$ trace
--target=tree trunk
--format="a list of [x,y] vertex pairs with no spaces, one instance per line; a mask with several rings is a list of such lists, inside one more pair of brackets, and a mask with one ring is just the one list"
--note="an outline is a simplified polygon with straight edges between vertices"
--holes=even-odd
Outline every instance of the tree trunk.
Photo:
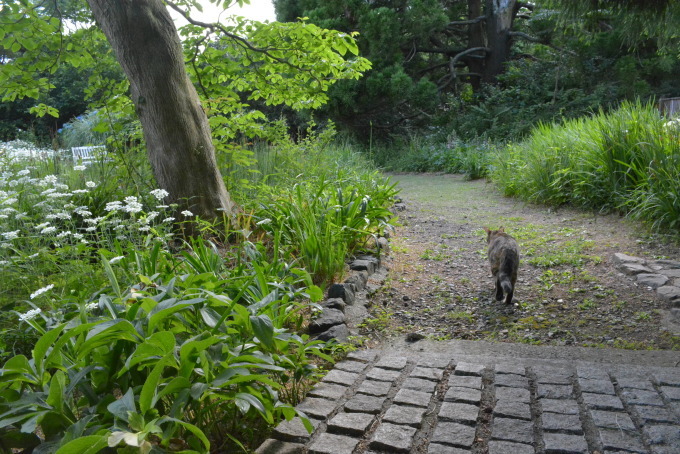
[[[485,24],[484,20],[470,25],[468,32],[468,48],[486,47],[487,45],[484,32]],[[468,0],[468,19],[471,20],[482,16],[482,0]],[[485,73],[485,59],[469,58],[467,61],[470,72],[481,75]],[[474,90],[478,91],[481,86],[481,77],[471,77],[470,81]]]
[[222,212],[231,217],[237,210],[227,191],[217,165],[207,117],[202,108],[198,95],[185,70],[181,43],[177,31],[169,13],[161,0],[87,0],[95,18],[110,43],[116,57],[130,81],[131,95],[141,122],[150,161],[158,185],[169,192],[168,201],[179,204],[181,210],[188,209],[194,214],[206,219],[222,218]]
[[486,26],[488,46],[491,50],[486,60],[483,75],[483,82],[494,82],[497,75],[502,73],[504,69],[503,65],[509,58],[511,47],[511,37],[510,33],[516,11],[516,0],[486,0],[486,11],[487,17]]

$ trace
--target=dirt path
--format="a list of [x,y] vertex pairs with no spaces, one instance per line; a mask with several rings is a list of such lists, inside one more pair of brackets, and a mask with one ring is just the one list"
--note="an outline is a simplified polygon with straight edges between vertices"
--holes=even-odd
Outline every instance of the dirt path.
[[[638,287],[633,279],[618,272],[611,262],[612,253],[620,252],[641,257],[680,260],[680,248],[648,234],[638,225],[617,216],[528,205],[516,200],[503,197],[493,186],[483,181],[465,181],[461,176],[441,175],[394,175],[393,180],[399,182],[405,207],[399,214],[402,225],[393,235],[389,277],[383,288],[372,298],[371,318],[365,323],[364,333],[375,338],[418,340],[423,337],[434,339],[478,339],[546,345],[572,345],[642,349],[680,349],[680,330],[671,321],[669,304],[659,300],[651,289]],[[493,285],[486,258],[484,226],[495,228],[502,226],[518,240],[522,257],[514,307],[507,307],[493,299]]]

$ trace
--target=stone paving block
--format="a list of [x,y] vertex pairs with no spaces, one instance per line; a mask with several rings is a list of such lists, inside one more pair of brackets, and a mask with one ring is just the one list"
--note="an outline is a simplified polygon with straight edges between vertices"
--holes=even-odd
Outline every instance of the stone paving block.
[[383,417],[383,420],[391,423],[410,426],[418,428],[421,424],[423,416],[427,408],[407,406],[393,405],[388,408],[388,409]]
[[412,444],[413,439],[416,429],[408,426],[396,425],[387,423],[383,423],[378,428],[374,435],[372,440],[369,445],[371,449],[381,450],[386,451],[391,453],[396,452],[409,452]]
[[394,357],[385,357],[380,359],[375,365],[375,367],[384,368],[382,369],[400,370],[404,368],[407,364],[407,358],[402,356],[398,356]]
[[401,371],[397,370],[384,369],[380,368],[372,368],[366,376],[369,379],[380,381],[389,382],[393,382],[401,375]]
[[[678,454],[679,451],[677,447],[669,446],[665,446],[655,445],[657,446],[652,446],[650,449],[651,454]],[[627,453],[622,453],[625,454],[629,454]],[[604,453],[607,454],[609,453]]]
[[444,371],[443,369],[423,367],[418,366],[408,375],[411,377],[420,378],[437,381],[441,380]]
[[336,400],[343,396],[348,388],[347,386],[331,383],[322,382],[313,388],[308,394],[309,396],[316,397],[323,397],[332,400]]
[[673,413],[666,408],[638,405],[634,405],[630,407],[634,410],[633,411],[643,423],[653,422],[666,423],[677,423],[678,419]]
[[342,412],[335,415],[328,423],[328,432],[361,437],[368,428],[374,419],[375,415],[364,413],[346,413]]
[[464,387],[476,389],[482,389],[482,378],[478,376],[471,376],[451,375],[449,379],[449,387]]
[[545,446],[545,454],[588,454],[589,452],[587,443],[583,435],[575,435],[555,433],[544,433],[543,438]]
[[350,386],[356,381],[360,374],[345,371],[341,370],[333,369],[323,378],[323,382],[330,383],[334,383],[343,385]]
[[652,391],[633,389],[624,389],[621,394],[623,400],[630,405],[639,405],[662,406],[664,405],[662,399],[656,391]]
[[537,395],[539,398],[560,399],[570,399],[573,395],[573,388],[571,385],[555,384],[551,384],[539,383],[537,386]]
[[583,434],[582,426],[579,415],[575,415],[552,413],[544,413],[542,416],[542,427],[545,432],[554,432],[568,434],[574,434],[579,435]]
[[366,367],[365,363],[358,361],[354,361],[347,360],[337,363],[333,368],[337,369],[350,372],[361,373]]
[[619,386],[623,389],[631,388],[635,389],[639,389],[652,391],[654,390],[654,386],[650,379],[646,377],[633,375],[616,376],[615,378]]
[[511,418],[498,418],[494,418],[491,425],[491,438],[495,440],[502,440],[520,443],[531,444],[533,443],[533,422]]
[[485,366],[481,364],[477,364],[465,362],[459,362],[456,366],[454,370],[454,375],[464,375],[481,376],[481,374],[485,368]]
[[423,392],[432,393],[437,385],[437,383],[433,381],[422,379],[410,377],[403,382],[402,387],[406,389],[412,389],[417,390]]
[[375,360],[378,356],[376,352],[368,350],[358,350],[348,354],[347,357],[348,359],[353,360],[364,362],[371,362]]
[[676,425],[645,425],[643,429],[644,434],[651,445],[666,445],[678,447],[678,452],[680,452],[680,426]]
[[495,389],[495,395],[497,400],[513,400],[526,403],[530,403],[530,393],[528,389],[520,388],[516,388],[500,387]]
[[451,363],[451,359],[447,357],[443,356],[426,356],[424,357],[418,358],[417,362],[417,366],[444,369]]
[[447,391],[444,398],[445,401],[454,402],[462,402],[475,404],[479,404],[481,400],[481,391],[476,389],[461,387],[450,387]]
[[463,423],[471,425],[475,424],[479,413],[479,407],[473,405],[461,403],[443,402],[440,409],[439,418],[445,420]]
[[548,384],[559,384],[564,385],[571,384],[571,381],[574,374],[572,371],[550,367],[542,367],[538,366],[533,368],[536,375],[537,383]]
[[510,442],[506,441],[492,440],[488,444],[488,454],[534,454],[534,448],[530,445]]
[[611,381],[607,380],[599,380],[583,379],[579,378],[579,385],[582,392],[586,392],[604,394],[615,395],[615,390],[613,385]]
[[376,414],[381,412],[385,397],[380,397],[364,395],[356,395],[346,402],[344,407],[346,412],[356,412]]
[[462,449],[444,445],[436,443],[429,443],[427,454],[469,454],[470,451],[466,449]]
[[575,400],[569,399],[540,399],[540,402],[543,412],[548,412],[564,414],[574,414],[579,415],[579,409],[578,404]]
[[334,410],[336,406],[336,402],[335,401],[319,398],[308,397],[300,404],[296,407],[307,415],[323,419],[327,418]]
[[604,410],[623,410],[624,408],[622,403],[620,399],[616,396],[605,395],[601,394],[587,393],[582,393],[583,399],[586,405],[589,409]]
[[472,426],[465,425],[453,422],[439,421],[431,438],[431,442],[454,446],[461,448],[470,448],[474,442],[476,429]]
[[661,386],[660,389],[663,395],[668,399],[674,401],[680,401],[680,387],[665,386]]
[[577,378],[581,379],[596,380],[602,380],[609,381],[610,379],[609,375],[606,370],[599,366],[579,366],[576,370],[576,374]]
[[380,381],[368,380],[364,380],[361,384],[357,390],[358,393],[366,394],[376,396],[386,396],[388,393],[392,383],[388,383]]
[[635,431],[636,428],[632,420],[628,414],[623,412],[614,412],[599,410],[591,410],[590,414],[595,425],[600,428],[604,428],[617,429],[627,431]]
[[347,436],[328,433],[323,433],[309,446],[309,454],[352,454],[360,439]]
[[255,454],[298,454],[302,452],[304,445],[302,444],[292,443],[284,441],[273,439],[268,439],[261,444],[259,448],[255,452]]
[[621,450],[636,453],[646,453],[647,451],[637,434],[633,434],[619,430],[603,429],[599,429],[600,440],[605,450]]
[[680,375],[675,371],[670,371],[666,372],[659,372],[652,374],[657,383],[662,386],[666,385],[673,386],[680,386]]
[[413,389],[407,389],[401,388],[397,393],[392,401],[396,404],[412,405],[416,407],[427,407],[430,403],[432,396],[431,394],[422,392],[423,391],[417,391]]
[[499,400],[496,404],[493,411],[494,416],[498,416],[531,420],[531,414],[530,405],[526,403],[513,401],[514,400]]
[[[279,423],[275,428],[273,433],[276,438],[286,441],[305,443],[310,439],[311,435],[304,426],[300,417],[295,417],[290,420]],[[310,422],[315,430],[320,423],[320,420],[309,418]]]
[[523,376],[512,374],[496,374],[494,378],[494,385],[498,387],[511,387],[522,388],[529,389],[529,383],[527,378]]
[[519,366],[514,364],[504,363],[500,363],[495,365],[495,370],[496,374],[512,374],[516,375],[525,376],[526,372],[524,366]]

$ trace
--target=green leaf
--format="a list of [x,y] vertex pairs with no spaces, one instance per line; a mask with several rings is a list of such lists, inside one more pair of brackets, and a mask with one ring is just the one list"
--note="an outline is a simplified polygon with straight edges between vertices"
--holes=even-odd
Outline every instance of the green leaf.
[[145,414],[148,410],[152,408],[152,404],[157,393],[158,386],[162,379],[162,374],[167,364],[171,363],[174,358],[172,353],[169,353],[161,359],[157,363],[147,377],[142,388],[142,390],[139,396],[139,404],[141,413]]
[[54,328],[42,335],[38,341],[37,341],[33,350],[33,357],[36,369],[38,373],[42,373],[42,364],[49,349],[53,347],[56,340],[64,329],[65,323]]
[[264,314],[256,316],[251,316],[250,320],[254,333],[263,345],[265,345],[269,349],[274,349],[274,327],[272,322],[268,315]]
[[128,423],[129,413],[135,413],[136,409],[133,388],[129,388],[127,392],[119,399],[113,402],[107,406],[107,409],[116,417]]
[[52,377],[50,384],[48,396],[46,400],[46,403],[51,406],[59,413],[63,413],[64,395],[64,390],[66,382],[66,377],[63,371],[59,370],[58,369]]
[[98,452],[107,446],[107,442],[109,433],[101,435],[91,435],[78,438],[67,443],[57,450],[55,454],[93,454]]
[[122,293],[116,276],[114,271],[109,262],[104,255],[100,253],[101,258],[103,267],[106,275],[112,287],[113,291],[118,298],[122,298]]

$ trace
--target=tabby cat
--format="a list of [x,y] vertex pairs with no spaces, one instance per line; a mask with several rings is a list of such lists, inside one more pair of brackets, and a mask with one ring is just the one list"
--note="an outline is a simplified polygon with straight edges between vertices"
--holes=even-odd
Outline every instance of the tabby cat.
[[485,227],[484,228],[487,234],[488,252],[488,256],[491,267],[491,271],[495,281],[496,300],[501,301],[506,293],[505,304],[511,304],[512,302],[519,264],[519,248],[516,240],[505,232],[503,227],[497,230],[491,230]]

